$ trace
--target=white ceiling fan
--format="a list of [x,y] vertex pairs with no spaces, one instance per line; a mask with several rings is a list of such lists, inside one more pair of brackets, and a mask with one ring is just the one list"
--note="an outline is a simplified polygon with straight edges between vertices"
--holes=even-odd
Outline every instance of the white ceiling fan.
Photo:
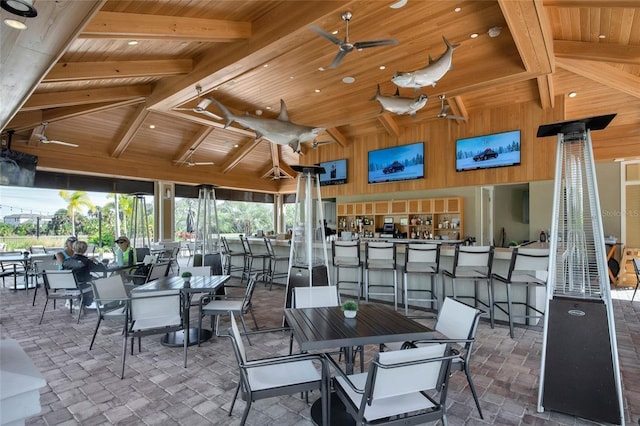
[[207,97],[200,100],[200,97],[202,89],[201,86],[196,86],[198,103],[194,108],[173,108],[173,110],[180,111],[191,111],[196,113],[205,115],[215,120],[223,120],[223,117],[208,111],[206,108],[213,102],[211,98]]
[[201,166],[208,166],[213,165],[216,163],[210,161],[206,162],[197,162],[193,161],[192,157],[195,150],[191,149],[187,158],[185,161],[173,161],[176,163],[181,165],[185,165],[186,167]]
[[449,105],[444,103],[445,100],[445,96],[446,95],[442,94],[438,96],[441,101],[441,109],[437,117],[438,118],[452,119],[459,120],[467,120],[467,117],[461,116],[450,115],[449,113],[450,107]]
[[40,124],[42,124],[42,134],[34,133],[34,135],[41,143],[46,144],[54,144],[72,147],[79,147],[79,145],[62,141],[56,140],[50,140],[46,135],[46,128],[48,124],[48,121],[44,121]]

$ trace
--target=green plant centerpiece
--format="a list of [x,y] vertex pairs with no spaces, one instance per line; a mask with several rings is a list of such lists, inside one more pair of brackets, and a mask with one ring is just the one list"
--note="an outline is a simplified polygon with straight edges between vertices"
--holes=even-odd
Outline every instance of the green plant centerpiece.
[[348,318],[354,318],[356,315],[358,309],[358,305],[356,302],[352,301],[348,301],[342,304],[342,309],[345,317]]
[[192,273],[187,271],[181,274],[182,279],[183,278],[185,287],[189,287],[190,285],[190,280],[192,276]]

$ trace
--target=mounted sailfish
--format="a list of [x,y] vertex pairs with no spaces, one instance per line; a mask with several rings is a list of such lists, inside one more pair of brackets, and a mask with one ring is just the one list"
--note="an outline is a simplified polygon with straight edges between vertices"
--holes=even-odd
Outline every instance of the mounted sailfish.
[[403,115],[407,114],[415,117],[417,111],[421,109],[426,105],[428,98],[426,94],[420,94],[417,98],[402,97],[399,95],[399,91],[397,88],[394,96],[383,96],[380,92],[380,87],[378,84],[376,95],[372,100],[377,100],[381,105],[384,110],[394,113],[398,115]]
[[225,128],[234,122],[252,130],[256,133],[256,139],[264,138],[273,143],[281,145],[289,145],[295,153],[300,153],[300,146],[302,142],[315,139],[324,128],[318,128],[300,125],[293,123],[289,120],[287,109],[284,100],[280,99],[281,107],[280,113],[277,119],[263,118],[254,117],[247,114],[239,116],[232,113],[223,105],[219,101],[212,99],[223,114],[226,120]]
[[413,71],[405,72],[397,71],[392,78],[391,81],[398,86],[404,88],[414,88],[416,91],[420,88],[429,85],[435,86],[438,81],[451,69],[453,51],[460,46],[458,44],[452,45],[443,35],[443,39],[448,49],[435,61],[429,56],[429,63],[426,67]]

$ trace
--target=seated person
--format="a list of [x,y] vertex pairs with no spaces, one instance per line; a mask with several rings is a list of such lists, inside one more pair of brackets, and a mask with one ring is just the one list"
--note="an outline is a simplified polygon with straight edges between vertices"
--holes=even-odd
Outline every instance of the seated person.
[[[72,270],[82,290],[90,286],[90,282],[93,278],[90,272],[102,272],[106,271],[105,265],[101,263],[89,258],[85,254],[89,245],[84,241],[76,241],[73,245],[74,254],[63,262],[63,269],[68,270]],[[91,306],[93,301],[93,296],[91,292],[85,293],[84,300],[85,306]]]
[[54,256],[59,270],[63,269],[62,265],[65,260],[71,257],[74,253],[73,249],[73,245],[78,239],[74,236],[69,236],[66,241],[63,250],[57,252]]
[[137,263],[136,254],[136,250],[132,247],[131,247],[129,239],[125,236],[120,236],[115,241],[117,245],[115,250],[116,262],[118,266],[128,265],[132,265]]

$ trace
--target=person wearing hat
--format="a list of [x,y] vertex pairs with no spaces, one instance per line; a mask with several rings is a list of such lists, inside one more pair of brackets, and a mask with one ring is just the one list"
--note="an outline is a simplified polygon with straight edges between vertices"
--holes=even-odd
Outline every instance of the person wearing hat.
[[59,270],[63,269],[63,264],[65,260],[70,258],[74,254],[73,245],[78,239],[74,236],[69,236],[65,242],[64,249],[58,252],[56,252],[54,256]]
[[136,251],[131,247],[129,239],[125,236],[121,236],[116,239],[116,247],[115,252],[116,258],[116,262],[119,266],[128,265],[132,265],[137,263],[136,255]]

